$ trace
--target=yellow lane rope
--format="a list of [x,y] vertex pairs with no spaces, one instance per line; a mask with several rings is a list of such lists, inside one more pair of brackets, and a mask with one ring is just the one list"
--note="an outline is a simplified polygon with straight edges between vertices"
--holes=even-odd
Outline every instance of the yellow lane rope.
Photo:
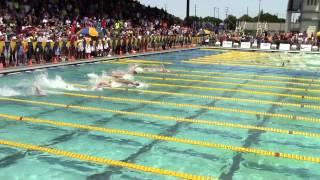
[[202,74],[223,75],[229,75],[238,76],[236,77],[242,76],[248,78],[248,77],[257,78],[264,78],[279,79],[288,80],[303,81],[310,82],[308,83],[320,82],[320,80],[316,80],[317,77],[311,77],[307,79],[308,78],[301,78],[285,76],[267,75],[254,74],[236,73],[217,72],[202,71],[198,71],[192,70],[193,71],[186,70],[174,69],[173,72],[180,72],[195,73]]
[[82,98],[100,99],[114,101],[118,101],[136,103],[150,104],[157,105],[165,106],[180,107],[178,108],[187,107],[197,109],[205,109],[215,111],[220,111],[236,113],[240,113],[254,115],[259,115],[272,117],[277,118],[286,118],[292,120],[298,120],[310,122],[320,123],[320,119],[308,117],[291,115],[262,112],[254,111],[250,110],[236,109],[229,108],[215,107],[199,105],[190,104],[186,104],[174,103],[162,101],[154,101],[139,99],[122,98],[110,97],[91,95],[84,94],[68,93],[62,93],[67,96],[84,97]]
[[228,52],[211,55],[199,57],[195,59],[202,59],[219,60],[249,60],[254,57],[255,60],[260,60],[258,59],[264,58],[271,55],[270,53],[260,53],[244,52],[228,51]]
[[157,168],[130,163],[114,160],[99,157],[82,154],[56,149],[37,146],[29,144],[25,144],[17,142],[9,141],[0,139],[0,144],[6,146],[23,149],[37,151],[50,154],[53,155],[65,157],[79,160],[98,164],[114,166],[126,168],[135,170],[145,172],[161,175],[176,177],[184,179],[195,180],[209,180],[214,179],[216,178],[201,176],[197,176],[189,174],[168,170]]
[[[182,93],[178,93],[163,91],[144,90],[140,89],[136,89],[118,88],[112,88],[108,87],[103,89],[109,90],[124,91],[128,91],[132,92],[149,94],[166,95],[176,96],[183,97],[190,97],[202,99],[221,100],[231,101],[238,102],[244,102],[258,104],[263,104],[274,105],[292,107],[302,108],[306,108],[320,110],[320,106],[308,104],[302,104],[283,102],[279,102],[263,100],[252,99],[227,97],[217,96],[200,95],[194,94]],[[85,86],[87,85],[74,84],[76,86],[85,88],[89,86]]]
[[[223,62],[230,63],[247,63],[252,64],[252,63],[256,64],[267,65],[271,65],[283,63],[283,62],[287,63],[289,62],[285,60],[279,61],[273,61],[269,59],[264,58],[262,59],[254,59],[238,60],[237,57],[233,57],[232,59],[220,58],[221,59],[204,58],[190,59],[186,61],[197,62],[211,62],[216,63],[214,62],[223,63]],[[249,57],[244,57],[247,58],[251,58]]]
[[[258,155],[265,156],[278,157],[303,161],[311,162],[316,163],[320,163],[320,158],[318,157],[302,156],[302,155],[282,153],[252,148],[247,148],[243,147],[212,143],[208,142],[191,140],[191,139],[178,138],[166,136],[145,133],[114,129],[90,126],[53,121],[28,118],[12,116],[8,116],[9,119],[13,119],[21,121],[26,121],[39,123],[43,123],[60,126],[70,127],[89,130],[102,132],[110,134],[116,134],[127,135],[131,136],[151,139],[179,143],[194,145],[204,147],[219,149],[227,150],[244,153],[252,153]],[[0,140],[0,144],[7,145],[5,144],[14,146],[12,143],[8,144],[4,141]],[[38,149],[43,152],[48,152],[45,150],[51,150],[48,148],[43,149]],[[161,174],[166,175],[171,175],[166,173],[161,172]],[[36,149],[32,149],[30,146],[30,150],[38,150]],[[19,147],[24,148],[21,146],[16,146],[14,147]],[[53,154],[55,153],[50,153],[51,151],[47,153]],[[108,165],[114,165],[113,163]],[[121,166],[123,167],[127,167],[129,166]],[[62,155],[60,154],[54,154],[57,155]],[[29,149],[28,147],[24,149]],[[142,168],[138,170],[143,170]],[[149,170],[145,172],[150,172]],[[85,160],[88,161],[88,159]],[[66,156],[69,157],[71,156]]]
[[190,60],[187,62],[194,63],[192,62],[198,63],[196,62],[207,63],[213,63],[226,64],[224,63],[239,65],[237,64],[246,65],[251,65],[249,66],[253,65],[270,67],[282,67],[282,62],[265,63],[263,63],[255,61],[243,61],[245,60],[239,61],[231,60],[227,61],[223,60],[213,60],[215,61],[205,60],[200,59],[198,60]]
[[[44,105],[56,107],[75,109],[92,111],[105,112],[125,115],[140,116],[152,118],[163,119],[168,119],[173,121],[188,122],[192,122],[200,124],[210,124],[210,121],[204,120],[205,121],[195,120],[191,120],[187,118],[178,118],[170,116],[164,116],[156,114],[152,114],[136,112],[129,112],[125,111],[108,109],[95,107],[82,106],[78,106],[63,104],[47,102],[34,101],[28,100],[19,99],[11,98],[0,98],[1,101],[9,101],[16,102],[33,104],[40,105]],[[208,107],[195,105],[183,104],[170,103],[172,106],[175,105],[178,107],[189,107],[200,108],[200,107],[215,111],[238,113],[253,115],[259,115],[277,118],[282,118],[290,120],[310,122],[313,123],[320,123],[320,119],[316,118],[309,117],[299,116],[284,114],[271,113],[265,112],[260,112],[248,110],[236,109],[216,107]],[[167,104],[169,103],[162,102],[158,102],[152,101],[152,103],[161,105],[163,104]]]
[[[169,65],[173,63],[169,62],[164,62],[153,60],[135,60],[131,59],[133,60],[123,59],[124,60],[120,59],[122,60],[116,61],[114,62],[125,63],[136,63],[151,64],[164,64]],[[110,61],[105,61],[102,63],[107,63]]]
[[[114,62],[108,61],[110,62],[104,62],[108,64],[122,65],[126,65],[137,64],[135,63],[131,63],[119,62]],[[147,64],[141,63],[137,63],[138,64],[143,64],[143,66],[152,66],[159,67],[159,64],[153,64],[149,63]]]
[[[265,62],[268,62],[268,64],[270,64],[269,62],[275,63],[280,63],[283,61],[271,61],[268,59],[265,58],[265,56],[262,60],[262,58],[258,58],[258,60],[255,56],[254,59],[250,59],[254,57],[247,56],[243,57],[239,56],[241,57],[223,57],[219,58],[205,57],[196,58],[188,59],[188,61],[200,61],[217,62],[237,62],[235,63],[241,62],[245,62],[249,63],[253,62],[263,64],[265,64]],[[242,58],[247,58],[245,59],[240,59]],[[270,61],[266,61],[268,60]]]
[[258,65],[247,64],[227,63],[222,63],[206,62],[189,61],[182,61],[182,62],[190,64],[194,64],[207,65],[216,65],[233,66],[241,66],[248,67],[265,68],[276,68],[290,70],[295,70],[297,69],[287,67],[277,66]]
[[221,60],[213,60],[215,61],[207,60],[200,59],[198,60],[190,60],[186,62],[195,63],[207,63],[212,64],[210,63],[224,64],[229,64],[238,65],[245,66],[243,65],[250,66],[268,67],[274,67],[278,68],[280,67],[284,69],[294,69],[291,67],[287,66],[283,67],[282,64],[284,62],[276,62],[264,63],[256,61],[247,61],[241,60],[243,61],[227,60],[229,61]]
[[[263,131],[270,132],[285,134],[301,135],[307,137],[320,137],[320,134],[311,133],[280,129],[272,128],[259,127],[255,126],[238,124],[232,123],[226,123],[218,121],[208,120],[195,120],[197,119],[192,120],[184,118],[178,118],[182,120],[176,120],[174,121],[184,122],[188,122],[198,124],[203,124],[213,126],[222,126],[227,127],[244,129],[257,130]],[[139,99],[123,98],[119,98],[100,96],[84,94],[66,93],[62,92],[61,94],[68,96],[87,98],[94,99],[99,99],[122,102],[140,103],[151,104],[156,104],[164,106],[184,107],[201,108],[211,108],[207,106],[201,106],[185,104],[180,104],[164,102],[152,101],[143,100]],[[167,118],[174,119],[174,117],[173,117],[169,117]]]
[[280,81],[274,80],[267,80],[255,79],[245,78],[233,77],[215,76],[202,75],[192,74],[174,73],[155,72],[154,72],[144,72],[144,74],[151,74],[164,75],[182,77],[193,77],[202,78],[219,79],[223,79],[238,80],[249,81],[266,83],[270,83],[285,84],[289,84],[303,86],[313,87],[315,86],[320,87],[320,84],[301,83],[295,82]]
[[152,86],[169,87],[176,87],[190,89],[194,89],[206,91],[216,91],[231,92],[235,92],[258,95],[264,95],[275,96],[288,97],[298,99],[305,99],[317,101],[320,101],[320,97],[313,96],[309,96],[290,94],[286,94],[269,92],[261,91],[245,90],[237,89],[219,88],[210,87],[196,86],[178,85],[171,84],[153,83],[147,83]]
[[[320,86],[320,84],[312,84],[317,82],[320,83],[320,80],[314,79],[317,77],[310,77],[309,79],[305,78],[300,78],[285,76],[266,75],[254,74],[235,73],[216,72],[200,71],[181,70],[179,69],[169,69],[173,72],[184,72],[191,73],[208,74],[221,75],[225,75],[242,76],[247,78],[250,77],[257,79],[266,78],[279,79],[286,80],[305,81],[310,83],[297,83],[291,82],[287,84],[290,84],[315,86]],[[134,64],[132,63],[116,62],[112,61],[108,61],[104,63],[113,64],[125,65]],[[144,66],[159,66],[159,64],[144,64]],[[267,80],[268,82],[272,82],[272,80]]]
[[228,82],[213,81],[201,80],[188,79],[178,78],[159,77],[155,77],[139,76],[139,78],[147,79],[152,80],[171,81],[175,81],[182,82],[180,81],[189,82],[201,83],[210,84],[215,84],[233,86],[239,86],[246,87],[264,89],[262,90],[269,89],[278,89],[294,91],[299,91],[316,93],[320,93],[320,90],[314,89],[301,88],[297,88],[285,87],[268,85],[252,84],[243,84]]

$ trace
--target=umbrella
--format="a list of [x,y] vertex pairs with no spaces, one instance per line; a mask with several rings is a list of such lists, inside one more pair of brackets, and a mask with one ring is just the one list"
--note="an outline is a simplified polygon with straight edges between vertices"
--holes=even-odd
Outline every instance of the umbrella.
[[206,30],[200,30],[199,34],[198,32],[197,35],[200,36],[210,35],[211,32],[210,31],[205,29]]
[[99,35],[98,31],[94,28],[92,27],[87,27],[82,29],[77,33],[79,34],[87,36],[96,37],[100,36]]
[[209,35],[210,35],[211,32],[210,31],[205,29],[204,32],[204,34]]
[[317,35],[316,33],[317,37],[320,37],[320,31],[318,33],[317,31]]

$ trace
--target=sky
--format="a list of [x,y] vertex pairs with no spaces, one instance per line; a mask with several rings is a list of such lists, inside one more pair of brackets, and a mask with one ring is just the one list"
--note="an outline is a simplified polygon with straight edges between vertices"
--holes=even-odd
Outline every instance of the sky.
[[[214,7],[219,8],[219,17],[223,19],[226,17],[226,7],[229,7],[228,13],[239,17],[247,13],[247,9],[248,7],[248,12],[250,16],[255,16],[258,14],[259,4],[259,0],[190,0],[190,14],[192,17],[195,13],[195,4],[197,8],[197,16],[205,17],[208,16],[214,16]],[[166,9],[170,13],[181,18],[184,18],[186,14],[186,0],[138,0],[143,4],[152,6],[156,6],[160,8]],[[288,0],[261,0],[261,8],[264,12],[268,12],[272,14],[276,14],[285,19],[286,15],[286,11],[287,5]],[[216,17],[218,17],[218,10],[216,10]]]

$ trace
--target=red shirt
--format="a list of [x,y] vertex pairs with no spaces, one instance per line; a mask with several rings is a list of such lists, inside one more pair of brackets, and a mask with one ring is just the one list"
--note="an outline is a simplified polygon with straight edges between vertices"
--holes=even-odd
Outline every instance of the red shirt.
[[106,20],[103,18],[101,22],[101,26],[102,28],[106,28],[106,24],[107,24]]

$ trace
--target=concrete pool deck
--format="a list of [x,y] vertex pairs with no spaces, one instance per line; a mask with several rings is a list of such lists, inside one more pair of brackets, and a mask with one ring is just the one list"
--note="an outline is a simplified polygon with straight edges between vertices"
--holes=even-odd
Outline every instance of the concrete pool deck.
[[36,65],[30,66],[26,66],[10,68],[5,68],[0,70],[0,74],[9,74],[27,71],[31,71],[39,69],[46,69],[58,67],[63,66],[69,66],[73,65],[86,64],[95,63],[103,61],[109,61],[122,59],[135,57],[152,55],[169,53],[176,52],[199,49],[199,47],[194,47],[192,48],[186,48],[176,49],[161,51],[153,52],[141,53],[125,55],[121,56],[103,57],[91,59],[90,60],[86,59],[82,59],[80,60],[63,62],[55,64],[50,63],[46,64]]

